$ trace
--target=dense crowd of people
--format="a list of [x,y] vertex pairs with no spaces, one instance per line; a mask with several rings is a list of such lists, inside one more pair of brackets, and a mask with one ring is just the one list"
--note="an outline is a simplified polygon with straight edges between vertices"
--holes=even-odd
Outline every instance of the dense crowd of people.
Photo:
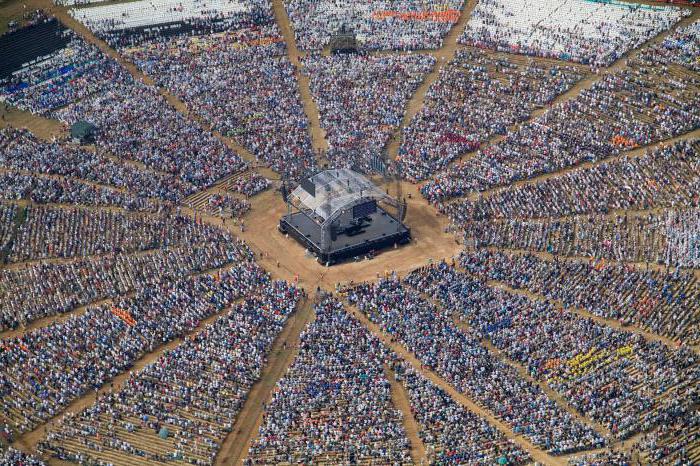
[[160,248],[166,248],[175,246],[234,241],[222,231],[188,217],[169,213],[155,214],[129,213],[117,212],[103,209],[71,208],[62,208],[38,206],[26,208],[26,217],[18,229],[9,258],[11,262],[58,258],[82,257],[110,253],[117,253],[121,254]]
[[287,463],[298,464],[356,464],[365,462],[375,464],[404,464],[410,462],[409,443],[401,421],[401,413],[393,406],[390,387],[383,368],[390,355],[385,346],[353,317],[346,313],[341,303],[331,298],[324,298],[315,305],[316,319],[302,332],[299,354],[284,376],[278,382],[271,401],[266,407],[259,434],[250,448],[246,465]]
[[304,60],[303,72],[309,75],[313,97],[319,107],[321,126],[325,131],[329,147],[326,156],[332,165],[338,167],[354,167],[367,172],[376,171],[376,160],[382,160],[382,152],[389,139],[401,123],[407,102],[435,63],[435,58],[429,55],[384,55],[380,56],[346,55],[309,57]]
[[0,454],[0,465],[5,466],[46,466],[46,463],[36,457],[11,447],[9,447]]
[[452,61],[440,70],[440,75],[427,92],[424,105],[407,127],[402,130],[402,143],[398,155],[400,159],[402,176],[412,180],[422,180],[446,166],[451,161],[462,154],[476,150],[493,136],[506,134],[510,126],[528,119],[532,111],[547,105],[559,94],[563,93],[583,77],[583,71],[576,67],[556,65],[502,54],[495,55],[476,49],[459,49]]
[[443,262],[435,266],[419,269],[405,278],[405,283],[437,300],[443,308],[454,311],[473,331],[489,341],[510,359],[522,365],[532,377],[545,381],[579,412],[605,426],[615,439],[626,439],[641,430],[664,424],[667,412],[675,412],[678,400],[692,401],[700,392],[695,382],[700,374],[697,355],[689,348],[672,348],[662,343],[647,340],[639,334],[613,328],[565,310],[559,310],[550,303],[490,287],[483,282],[456,270]]
[[506,219],[494,221],[472,221],[463,224],[465,245],[472,248],[495,247],[516,250],[540,251],[563,256],[580,256],[630,262],[655,263],[678,267],[700,268],[700,208],[689,208],[646,212],[639,214],[595,215],[580,216],[558,219]]
[[249,198],[269,188],[271,184],[270,180],[255,172],[243,175],[226,184],[226,189],[230,191],[242,194]]
[[239,218],[249,211],[251,206],[247,200],[242,199],[226,194],[216,193],[208,196],[203,207],[207,213],[224,218]]
[[685,67],[696,72],[700,72],[700,63],[697,59],[700,54],[700,21],[696,21],[689,26],[677,29],[670,34],[660,43],[652,45],[640,51],[639,55],[639,59],[653,65],[664,65],[668,66],[673,64]]
[[512,428],[515,433],[525,436],[534,444],[555,455],[568,453],[602,446],[606,440],[590,427],[581,422],[548,397],[538,385],[520,376],[515,369],[501,361],[482,345],[480,334],[473,330],[459,328],[445,309],[438,308],[404,284],[395,275],[387,279],[382,279],[376,284],[361,284],[347,291],[348,302],[355,305],[373,321],[414,354],[424,364],[483,407],[491,411]]
[[[31,67],[15,77],[28,86],[18,91],[12,87],[5,90],[10,93],[7,101],[20,108],[49,115],[71,125],[79,121],[86,121],[96,126],[96,141],[98,147],[126,160],[136,160],[156,170],[180,177],[183,182],[171,181],[170,177],[149,173],[136,177],[138,170],[130,166],[110,162],[105,171],[97,171],[94,165],[95,160],[104,159],[80,152],[65,155],[73,160],[66,170],[84,170],[101,182],[116,180],[137,192],[155,193],[162,192],[172,198],[171,190],[181,195],[192,191],[191,184],[200,187],[207,186],[227,174],[242,170],[247,165],[240,157],[198,124],[185,118],[167,103],[155,88],[134,79],[129,72],[94,46],[71,32],[73,37],[68,46],[57,53],[48,65],[39,63],[38,70]],[[61,169],[60,161],[43,160],[40,154],[36,162],[45,162],[46,170],[53,166],[56,171]]]
[[6,248],[10,245],[14,231],[16,218],[19,209],[15,204],[6,205],[0,204],[0,255],[6,252]]
[[164,201],[175,202],[194,192],[196,188],[191,184],[165,173],[142,169],[132,164],[121,161],[117,161],[102,154],[78,148],[67,143],[47,142],[37,138],[27,130],[8,129],[0,130],[0,166],[38,174],[55,175],[101,185],[121,190],[127,190],[130,194],[146,199],[150,198]]
[[302,294],[301,290],[285,282],[267,282],[246,291],[244,301],[195,335],[185,340],[173,350],[166,352],[142,370],[131,374],[119,389],[110,389],[97,397],[97,402],[80,412],[66,415],[48,431],[38,450],[57,458],[77,462],[112,462],[115,456],[125,462],[153,461],[158,462],[182,461],[189,464],[206,465],[212,464],[224,438],[230,432],[252,386],[260,377],[274,338],[280,333],[287,318],[294,310]]
[[444,0],[437,6],[418,0],[285,0],[284,5],[290,17],[298,46],[303,50],[318,51],[328,46],[334,36],[344,30],[354,32],[360,47],[365,50],[422,50],[439,48],[443,43],[444,38],[459,18],[464,2],[460,0]]
[[154,200],[141,198],[130,193],[76,179],[39,174],[10,169],[0,172],[0,199],[9,201],[18,200],[28,200],[40,204],[79,204],[89,206],[116,206],[131,210],[141,210],[156,211],[160,207]]
[[502,464],[517,465],[526,463],[532,458],[511,440],[506,439],[504,435],[486,421],[456,403],[450,396],[413,368],[410,364],[403,362],[396,366],[397,378],[406,390],[411,408],[411,412],[420,428],[419,436],[428,452],[429,464],[481,464],[485,465]]
[[236,300],[247,295],[270,281],[268,275],[253,262],[242,262],[215,276],[202,275],[145,287],[132,297],[115,298],[111,304],[89,307],[84,313],[71,315],[67,320],[54,322],[16,337],[4,340],[0,357],[0,410],[16,432],[25,432],[57,415],[72,401],[89,391],[98,389],[113,377],[129,369],[138,358],[162,345],[195,329],[202,320],[234,304]]
[[463,200],[445,204],[440,207],[458,225],[473,220],[511,218],[550,218],[597,213],[609,213],[616,210],[645,210],[659,208],[684,208],[700,206],[700,149],[700,143],[696,140],[685,140],[673,144],[659,146],[642,155],[634,157],[624,157],[585,168],[581,168],[565,173],[560,176],[504,189],[474,200]]
[[525,289],[562,302],[564,307],[582,308],[597,316],[618,320],[624,323],[637,324],[659,334],[666,335],[690,345],[700,343],[700,285],[692,272],[643,270],[622,264],[606,264],[604,260],[596,261],[561,260],[557,261],[544,260],[532,254],[523,255],[483,250],[471,253],[464,252],[461,258],[462,265],[471,273],[490,279],[501,281],[515,288]]
[[131,255],[111,255],[77,259],[64,263],[34,263],[14,268],[0,270],[0,330],[22,326],[41,318],[71,311],[81,306],[107,298],[115,298],[159,283],[163,283],[206,270],[221,267],[251,254],[246,246],[231,240],[221,240],[198,244],[185,244],[166,249]]
[[205,36],[164,38],[124,51],[125,55],[161,86],[167,88],[182,100],[192,113],[201,117],[222,134],[239,141],[260,160],[282,175],[297,179],[316,166],[308,128],[309,124],[301,102],[295,77],[295,69],[286,56],[286,46],[275,25]]
[[76,19],[87,26],[91,31],[117,49],[122,49],[135,46],[152,41],[164,36],[181,35],[204,35],[229,30],[233,30],[270,24],[274,21],[270,0],[135,0],[125,4],[112,4],[90,8],[74,8],[68,11]]
[[570,60],[597,66],[608,66],[626,53],[671,27],[682,18],[691,14],[691,10],[670,6],[653,6],[614,1],[568,0],[480,0],[471,15],[466,28],[460,39],[462,43],[504,51]]
[[427,198],[434,201],[500,186],[583,163],[598,161],[637,147],[648,145],[700,128],[700,82],[685,68],[671,80],[661,66],[650,66],[638,61],[631,61],[627,67],[604,76],[573,99],[557,104],[539,117],[508,133],[504,140],[480,151],[474,156],[445,170],[423,187],[422,192]]

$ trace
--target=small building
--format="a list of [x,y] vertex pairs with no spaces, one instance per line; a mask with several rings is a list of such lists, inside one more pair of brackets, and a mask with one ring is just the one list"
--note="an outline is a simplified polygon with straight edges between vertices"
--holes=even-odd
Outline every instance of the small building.
[[87,144],[94,142],[94,138],[96,129],[97,129],[95,125],[84,120],[80,120],[75,123],[71,126],[71,138],[73,142],[78,143],[82,145]]
[[332,54],[349,54],[358,52],[357,40],[354,31],[345,25],[344,24],[337,33],[331,37],[329,44],[330,50]]

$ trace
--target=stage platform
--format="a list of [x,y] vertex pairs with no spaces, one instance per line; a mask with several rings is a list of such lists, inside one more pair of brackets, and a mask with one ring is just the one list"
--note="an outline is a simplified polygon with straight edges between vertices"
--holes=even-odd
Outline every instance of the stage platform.
[[322,252],[320,243],[321,239],[322,229],[320,225],[306,215],[300,212],[293,213],[289,219],[286,215],[280,220],[279,229],[282,233],[287,233],[316,255],[321,264],[333,264],[385,248],[409,243],[411,237],[410,230],[381,208],[377,208],[376,212],[365,217],[372,221],[364,226],[360,232],[351,236],[339,232],[335,238],[331,240],[330,248],[326,252]]

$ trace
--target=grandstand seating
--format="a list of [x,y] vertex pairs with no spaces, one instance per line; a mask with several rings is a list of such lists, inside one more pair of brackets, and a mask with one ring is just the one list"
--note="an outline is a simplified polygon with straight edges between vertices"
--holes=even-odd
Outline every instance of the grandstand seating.
[[51,18],[36,24],[32,25],[4,35],[0,36],[0,75],[0,84],[5,80],[9,80],[14,72],[29,64],[40,60],[65,46],[70,40],[70,35],[65,34],[66,29],[56,18]]

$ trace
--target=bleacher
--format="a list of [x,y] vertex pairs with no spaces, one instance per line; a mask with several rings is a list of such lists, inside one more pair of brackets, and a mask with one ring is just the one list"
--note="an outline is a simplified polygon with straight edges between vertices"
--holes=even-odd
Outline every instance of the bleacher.
[[32,63],[39,62],[61,49],[70,41],[70,35],[66,33],[66,29],[55,17],[4,35],[0,37],[0,76],[0,82],[10,79],[13,73]]

